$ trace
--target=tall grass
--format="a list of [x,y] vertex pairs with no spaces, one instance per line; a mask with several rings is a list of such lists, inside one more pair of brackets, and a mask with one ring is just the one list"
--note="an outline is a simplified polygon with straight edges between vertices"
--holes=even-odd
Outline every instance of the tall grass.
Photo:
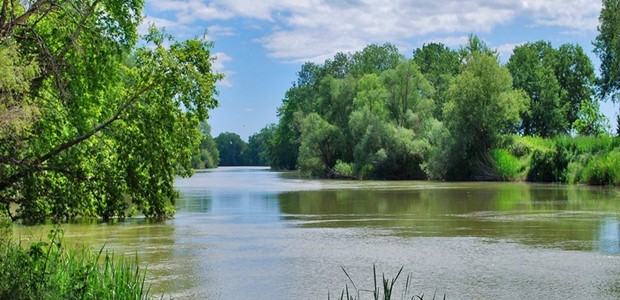
[[498,172],[503,180],[515,180],[510,178],[514,173],[518,165],[522,166],[516,180],[525,179],[532,182],[584,183],[594,185],[620,185],[620,138],[606,136],[588,137],[559,136],[551,139],[545,139],[537,137],[513,137],[512,143],[506,144],[504,150],[500,149],[495,151],[493,155],[498,168]]
[[[347,283],[337,299],[340,300],[361,300],[361,292],[369,294],[372,293],[373,299],[376,300],[382,299],[387,300],[397,299],[395,297],[395,286],[396,282],[402,273],[403,267],[400,268],[396,276],[392,278],[387,278],[384,273],[382,273],[380,285],[377,281],[378,279],[375,265],[373,265],[373,280],[374,284],[372,289],[358,289],[355,283],[344,267],[342,269],[352,286],[350,290]],[[427,299],[424,294],[419,295],[411,294],[412,279],[411,274],[407,275],[405,284],[400,299],[422,300]],[[432,300],[436,300],[436,292],[431,299]],[[331,300],[331,296],[328,292],[328,300]],[[444,295],[442,299],[445,300],[446,296]]]
[[4,227],[0,243],[0,299],[12,299],[16,300],[27,299],[145,299],[149,297],[149,288],[145,286],[145,271],[140,269],[137,260],[130,260],[123,257],[116,257],[102,248],[98,251],[86,246],[80,246],[68,248],[64,244],[62,229],[57,228],[51,231],[48,237],[49,241],[39,241],[33,242],[26,246],[15,241],[10,235],[10,229]]

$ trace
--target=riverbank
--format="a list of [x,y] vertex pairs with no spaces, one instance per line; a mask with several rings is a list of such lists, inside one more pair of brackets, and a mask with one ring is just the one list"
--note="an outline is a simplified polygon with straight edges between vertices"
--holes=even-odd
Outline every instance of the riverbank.
[[598,137],[571,137],[563,136],[550,139],[527,137],[512,136],[505,141],[505,146],[493,151],[492,155],[499,179],[505,181],[550,182],[573,184],[606,185],[620,185],[620,139],[608,136]]

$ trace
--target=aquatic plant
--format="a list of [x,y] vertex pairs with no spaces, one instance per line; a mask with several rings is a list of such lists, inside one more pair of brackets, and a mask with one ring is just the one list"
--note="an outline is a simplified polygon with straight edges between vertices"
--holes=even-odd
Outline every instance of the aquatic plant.
[[[401,267],[395,277],[391,278],[386,277],[385,273],[382,273],[381,284],[378,284],[377,280],[378,280],[376,269],[376,265],[373,264],[373,280],[374,284],[372,290],[358,289],[355,283],[344,267],[340,267],[352,285],[352,289],[346,284],[337,300],[357,300],[362,299],[359,292],[372,293],[373,298],[371,299],[377,300],[381,299],[386,300],[390,300],[394,299],[394,287],[404,268],[405,267]],[[422,300],[427,299],[424,294],[416,295],[415,294],[411,295],[412,275],[408,274],[406,278],[405,286],[400,299]],[[435,292],[430,300],[435,300],[437,296]],[[331,296],[328,292],[328,300],[331,300]],[[446,299],[445,293],[442,299]]]

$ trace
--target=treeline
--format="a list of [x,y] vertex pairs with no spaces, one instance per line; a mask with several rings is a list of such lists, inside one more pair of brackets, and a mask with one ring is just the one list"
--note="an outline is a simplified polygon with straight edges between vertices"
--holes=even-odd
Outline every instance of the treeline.
[[270,161],[269,144],[273,137],[275,130],[275,125],[272,124],[264,128],[259,132],[249,137],[247,144],[237,133],[223,132],[213,139],[210,127],[205,121],[201,125],[202,137],[199,154],[194,155],[192,162],[192,166],[197,169],[214,168],[218,166],[268,166]]
[[393,44],[370,45],[361,51],[350,54],[339,53],[322,64],[305,63],[299,72],[297,80],[286,93],[278,112],[279,122],[275,127],[268,151],[270,166],[277,169],[296,169],[317,176],[343,178],[464,180],[518,180],[620,184],[618,139],[608,137],[609,121],[599,112],[599,99],[615,99],[620,86],[617,68],[617,26],[606,26],[615,20],[609,10],[618,10],[618,1],[606,1],[601,17],[600,34],[595,42],[595,51],[603,62],[601,78],[596,78],[592,62],[579,45],[565,44],[555,48],[545,40],[517,46],[506,64],[500,63],[498,54],[476,36],[470,36],[468,43],[455,51],[440,43],[430,43],[413,51],[411,59],[404,57]]

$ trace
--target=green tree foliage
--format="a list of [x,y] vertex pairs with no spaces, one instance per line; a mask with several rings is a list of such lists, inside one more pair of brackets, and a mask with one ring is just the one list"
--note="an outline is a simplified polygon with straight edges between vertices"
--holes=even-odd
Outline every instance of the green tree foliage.
[[194,154],[192,161],[192,167],[195,169],[216,168],[219,163],[219,152],[216,145],[215,141],[211,134],[211,127],[205,122],[200,122],[200,130],[202,135],[198,153]]
[[302,134],[299,159],[299,169],[317,175],[330,175],[333,173],[332,169],[336,163],[336,151],[338,147],[337,143],[340,132],[337,127],[330,124],[322,118],[316,113],[311,113],[302,120]]
[[419,66],[420,70],[425,77],[434,88],[436,92],[433,97],[435,105],[434,117],[438,119],[442,118],[443,103],[447,97],[447,92],[452,80],[459,72],[461,65],[458,52],[449,48],[441,43],[429,43],[413,51],[413,61]]
[[507,66],[511,73],[514,81],[514,87],[525,91],[531,99],[530,109],[522,114],[523,123],[519,131],[526,135],[538,135],[542,137],[549,137],[567,132],[568,123],[565,117],[567,113],[567,108],[562,102],[565,92],[560,85],[554,71],[555,59],[555,51],[549,42],[529,43],[515,48],[513,54],[510,58]]
[[413,60],[401,60],[397,65],[380,73],[372,71],[358,78],[348,74],[339,79],[329,75],[322,81],[317,109],[302,119],[301,144],[298,165],[300,169],[317,175],[332,176],[370,178],[425,178],[421,166],[427,154],[429,146],[426,133],[430,127],[434,107],[432,99],[433,89],[424,77]]
[[[520,113],[526,109],[527,96],[512,89],[512,77],[507,69],[500,66],[495,56],[474,51],[468,56],[461,72],[455,79],[448,92],[449,100],[444,107],[444,120],[449,133],[449,138],[444,134],[443,144],[438,147],[445,149],[437,151],[434,159],[444,162],[433,166],[446,168],[446,177],[453,179],[497,179],[494,168],[490,161],[491,150],[499,145],[501,135],[510,132],[520,121]],[[441,171],[433,170],[430,173],[441,174]]]
[[214,139],[220,156],[219,165],[222,166],[241,166],[246,165],[244,154],[248,147],[247,143],[241,139],[241,138],[238,134],[226,132],[222,132]]
[[248,143],[248,147],[244,154],[246,154],[244,158],[246,165],[255,166],[268,166],[270,162],[270,143],[272,140],[276,129],[275,124],[269,124],[257,133],[249,137]]
[[147,216],[163,217],[173,212],[173,206],[177,193],[173,186],[174,177],[192,175],[191,158],[200,141],[199,121],[206,119],[208,110],[215,107],[215,82],[222,77],[212,71],[211,43],[200,40],[175,41],[165,34],[152,29],[140,47],[136,46],[138,37],[136,28],[142,19],[143,1],[63,1],[44,0],[22,5],[22,1],[4,1],[0,7],[0,67],[12,72],[15,84],[2,82],[2,110],[21,111],[12,124],[29,124],[25,126],[10,125],[10,133],[0,147],[0,200],[6,205],[17,204],[17,217],[33,222],[51,218],[66,220],[78,217],[124,217],[128,208],[135,207]]
[[[601,62],[600,71],[600,78],[597,79],[598,94],[601,99],[610,99],[615,102],[620,101],[620,6],[620,0],[603,0],[603,6],[599,18],[599,24],[598,29],[599,33],[594,42],[594,51],[598,56]],[[617,117],[617,135],[620,136],[620,113]]]
[[584,108],[595,111],[600,116],[598,100],[594,96],[594,85],[596,80],[593,65],[590,59],[584,52],[581,46],[572,44],[563,44],[556,50],[555,71],[555,75],[563,91],[563,95],[562,104],[564,105],[566,114],[565,118],[569,127],[583,116],[581,112]]
[[526,135],[536,135],[547,137],[575,132],[582,134],[595,133],[585,128],[601,127],[604,122],[600,117],[598,101],[594,97],[593,85],[595,80],[594,69],[590,60],[579,45],[567,44],[561,45],[558,49],[554,49],[549,42],[540,41],[533,43],[529,43],[515,48],[514,52],[507,65],[513,75],[515,88],[523,89],[531,98],[530,110],[523,115],[523,123],[520,131]]
[[599,18],[599,24],[598,29],[599,33],[594,42],[594,51],[598,56],[601,62],[600,73],[600,77],[597,81],[598,91],[601,98],[605,99],[609,97],[614,101],[620,100],[618,93],[620,90],[620,0],[603,0],[603,6]]
[[277,114],[280,119],[273,138],[271,151],[272,155],[270,164],[273,168],[289,170],[296,168],[297,160],[299,152],[302,116],[311,112],[314,106],[313,102],[318,98],[317,93],[320,82],[320,67],[313,63],[305,63],[298,74],[298,81],[286,92],[282,106],[279,107]]

